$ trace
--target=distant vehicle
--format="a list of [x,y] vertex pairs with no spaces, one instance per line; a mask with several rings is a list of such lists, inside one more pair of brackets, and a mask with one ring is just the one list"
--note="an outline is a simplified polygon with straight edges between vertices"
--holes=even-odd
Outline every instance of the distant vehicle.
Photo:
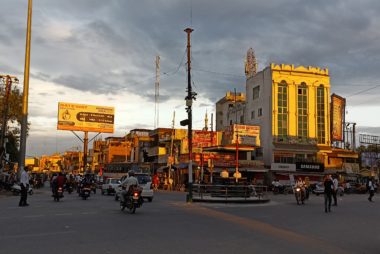
[[[134,175],[137,179],[139,183],[139,185],[142,189],[141,197],[148,200],[150,202],[152,202],[154,195],[152,183],[152,179],[150,175],[145,173],[135,173],[135,175]],[[121,186],[118,186],[115,196],[115,200],[118,201],[120,198],[121,193],[122,189]],[[127,176],[123,177],[119,180],[122,182]]]
[[[311,191],[318,196],[318,195],[323,194],[324,194],[324,187],[323,182],[320,182],[316,184],[314,189]],[[338,186],[337,194],[340,196],[343,196],[344,194],[344,188],[342,186]]]
[[108,194],[106,195],[115,194],[116,192],[117,187],[121,184],[120,179],[116,178],[108,178],[102,186],[101,189],[101,194],[103,195]]

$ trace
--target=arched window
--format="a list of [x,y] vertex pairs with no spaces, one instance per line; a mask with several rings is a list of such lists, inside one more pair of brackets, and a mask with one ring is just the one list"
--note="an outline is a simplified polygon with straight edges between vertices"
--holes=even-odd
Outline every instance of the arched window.
[[326,142],[325,123],[325,90],[323,85],[320,85],[317,89],[317,133],[318,143],[323,144]]
[[281,82],[278,86],[278,93],[277,97],[278,105],[278,122],[277,120],[278,128],[278,136],[287,136],[288,134],[288,89],[287,84],[285,81],[281,81]]
[[298,88],[297,104],[298,118],[298,136],[303,138],[307,138],[308,136],[308,117],[307,113],[308,111],[308,107],[307,100],[308,102],[307,92],[307,88],[306,83],[302,82],[300,86]]

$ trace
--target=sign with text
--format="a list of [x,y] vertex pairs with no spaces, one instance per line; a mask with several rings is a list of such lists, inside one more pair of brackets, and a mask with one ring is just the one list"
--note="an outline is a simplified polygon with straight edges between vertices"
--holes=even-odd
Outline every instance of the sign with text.
[[300,162],[296,162],[296,167],[297,171],[314,172],[323,172],[324,170],[324,164],[322,163],[316,163]]
[[331,127],[331,133],[332,137],[331,137],[333,141],[343,141],[343,125],[345,110],[345,99],[335,94],[334,93],[331,97]]
[[114,107],[100,106],[80,104],[62,102],[58,102],[58,117],[57,130],[83,131],[94,132],[110,133],[114,133]]
[[236,135],[238,138],[238,144],[254,146],[260,146],[260,126],[248,125],[239,125],[235,124],[226,128],[226,129],[223,134],[223,138],[222,143],[223,145],[236,144]]

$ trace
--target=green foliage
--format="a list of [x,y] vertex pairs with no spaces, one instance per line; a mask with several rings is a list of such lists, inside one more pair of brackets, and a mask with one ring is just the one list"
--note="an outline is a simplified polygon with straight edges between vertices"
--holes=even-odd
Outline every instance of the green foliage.
[[[7,126],[6,135],[8,139],[7,147],[7,151],[10,155],[10,161],[18,161],[19,152],[18,149],[19,145],[21,128],[22,114],[22,94],[17,86],[17,84],[13,84],[8,102]],[[1,91],[0,96],[0,128],[2,128],[2,123],[4,111],[5,93],[5,84],[0,83],[0,87]]]

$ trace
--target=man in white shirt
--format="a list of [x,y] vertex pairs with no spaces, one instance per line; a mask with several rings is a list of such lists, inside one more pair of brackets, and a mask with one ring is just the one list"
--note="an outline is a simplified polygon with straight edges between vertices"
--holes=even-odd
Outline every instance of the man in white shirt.
[[131,186],[138,186],[138,181],[136,177],[135,178],[134,173],[133,171],[129,171],[128,173],[128,177],[120,184],[124,189],[123,190],[121,193],[121,199],[124,203],[125,202],[125,198],[127,194],[130,195],[130,193],[129,191]]
[[369,181],[368,184],[369,191],[370,195],[368,199],[371,202],[373,202],[372,197],[374,196],[375,186],[376,185],[372,177],[371,179],[367,180]]
[[27,192],[29,188],[29,178],[28,169],[26,166],[26,168],[22,170],[21,174],[20,183],[21,190],[20,197],[19,206],[21,207],[25,206],[29,206],[29,204],[27,202]]
[[333,206],[337,206],[337,197],[338,187],[339,183],[338,185],[338,180],[336,175],[334,175],[333,182],[333,198],[334,202]]

